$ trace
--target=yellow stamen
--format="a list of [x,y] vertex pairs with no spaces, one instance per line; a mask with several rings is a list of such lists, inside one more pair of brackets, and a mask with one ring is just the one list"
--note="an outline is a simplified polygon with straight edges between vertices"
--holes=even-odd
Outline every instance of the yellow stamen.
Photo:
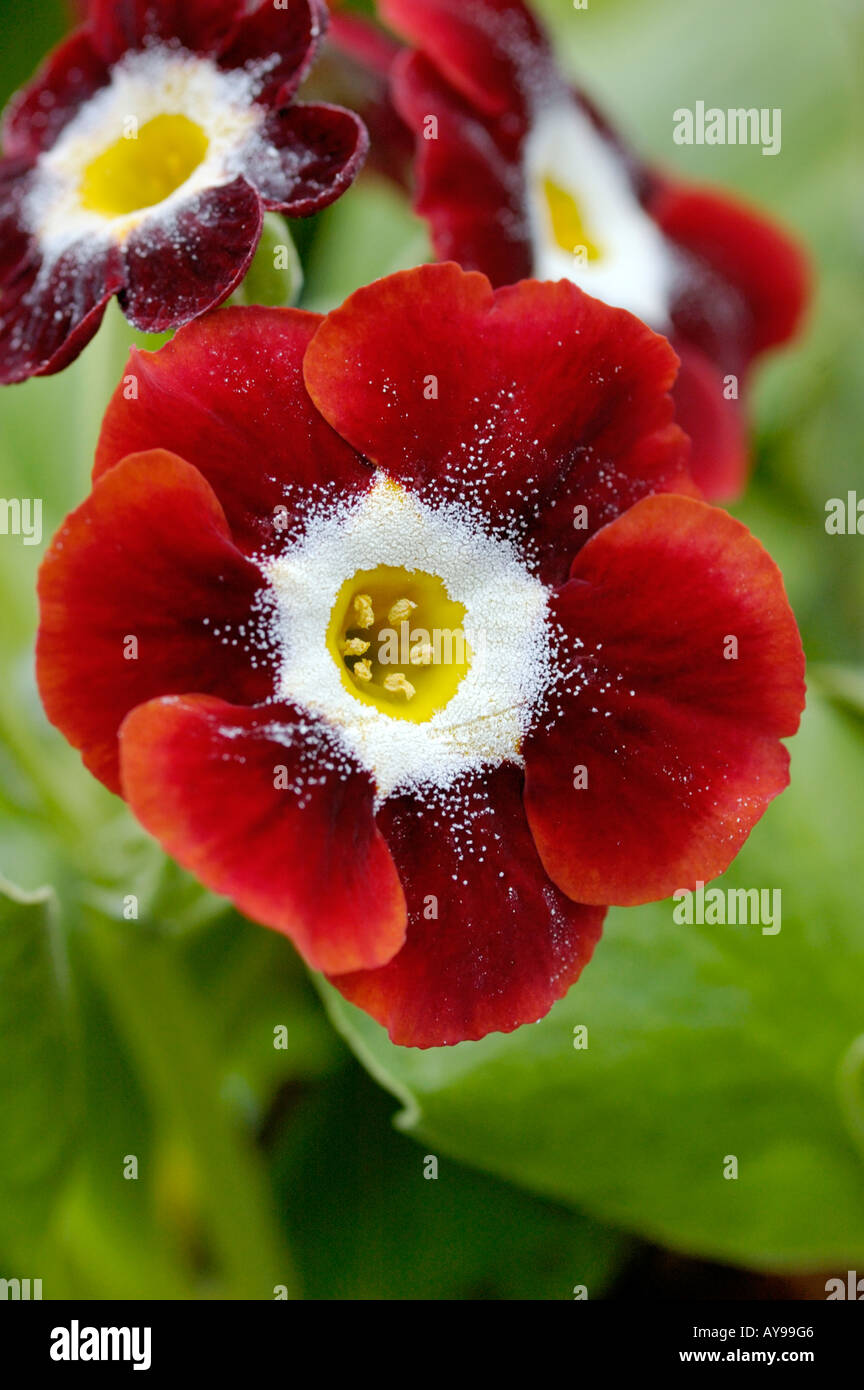
[[409,658],[412,665],[417,665],[426,666],[431,664],[434,656],[433,647],[427,643],[419,643],[411,649]]
[[363,629],[367,629],[373,626],[375,619],[371,598],[368,594],[358,594],[354,598],[352,607],[355,619],[354,625]]
[[394,626],[408,618],[410,614],[418,606],[412,601],[403,597],[396,601],[390,608],[388,614],[388,622]]
[[453,698],[472,661],[464,636],[465,606],[452,599],[441,577],[424,571],[383,564],[373,569],[357,571],[344,581],[334,602],[325,639],[345,687],[355,698],[392,718],[419,723],[427,722]]
[[411,700],[416,694],[416,689],[406,678],[403,672],[397,672],[386,676],[383,682],[384,689],[392,693],[403,693],[407,700]]

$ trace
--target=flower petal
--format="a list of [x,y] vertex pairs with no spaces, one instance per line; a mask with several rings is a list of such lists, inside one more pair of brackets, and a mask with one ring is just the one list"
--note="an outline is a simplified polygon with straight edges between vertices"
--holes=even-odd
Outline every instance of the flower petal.
[[341,195],[354,179],[362,166],[369,142],[365,126],[353,112],[328,104],[297,104],[282,114],[271,113],[264,132],[273,154],[257,154],[244,171],[268,206],[294,217],[305,217],[328,205]]
[[261,0],[256,7],[241,15],[236,28],[219,57],[220,66],[227,68],[244,67],[260,75],[256,98],[262,103],[282,107],[290,101],[312,64],[327,27],[328,12],[325,0],[288,0],[288,7],[276,6],[272,0]]
[[223,301],[242,280],[250,264],[261,233],[263,210],[258,194],[242,176],[227,184],[206,189],[180,206],[170,217],[149,216],[131,233],[125,246],[126,286],[119,299],[129,321],[142,332],[159,333],[180,326]]
[[673,310],[676,333],[697,345],[717,363],[722,373],[743,371],[753,356],[787,340],[798,328],[809,294],[809,273],[806,258],[797,244],[770,221],[727,195],[661,181],[656,184],[646,206],[668,237],[695,259],[689,283]]
[[[491,524],[517,530],[546,549],[565,544],[555,563],[566,573],[570,557],[586,537],[638,497],[655,490],[693,488],[683,465],[686,447],[680,431],[670,426],[674,408],[669,394],[678,362],[668,343],[628,313],[588,297],[569,281],[544,284],[528,281],[493,292],[485,277],[446,263],[404,271],[359,290],[325,320],[306,353],[305,375],[310,394],[322,413],[344,437],[396,479],[433,499],[443,496],[476,504]],[[574,530],[573,499],[587,506],[587,526]]]
[[2,138],[5,155],[34,160],[42,151],[51,147],[64,127],[95,92],[108,83],[110,75],[105,60],[96,52],[88,30],[79,30],[53,50],[32,80],[13,97],[3,117]]
[[225,308],[180,330],[171,342],[156,353],[132,351],[125,375],[107,410],[97,451],[94,478],[99,478],[128,454],[163,446],[194,464],[213,488],[225,512],[236,543],[244,550],[257,551],[272,545],[301,522],[309,506],[331,491],[357,493],[370,485],[371,471],[321,417],[308,396],[302,374],[303,356],[321,321],[319,316],[292,309],[254,308]]
[[691,440],[690,473],[708,501],[725,501],[739,496],[746,483],[749,459],[746,424],[741,400],[727,397],[724,376],[698,348],[677,339],[672,342],[681,364],[673,392],[677,421]]
[[[777,740],[795,733],[804,701],[803,656],[799,635],[776,566],[742,524],[707,504],[682,498],[654,497],[641,502],[593,538],[574,561],[572,580],[552,598],[552,615],[563,633],[562,648],[572,663],[543,718],[525,742],[526,810],[545,869],[563,891],[580,902],[631,904],[656,899],[722,873],[772,799],[788,784],[788,753]],[[587,770],[587,786],[578,786],[579,767]]]
[[217,49],[232,29],[244,5],[244,0],[89,0],[89,20],[94,44],[107,61],[116,62],[126,51],[143,48],[148,42],[177,40],[190,51],[207,54]]
[[513,766],[502,766],[450,790],[440,805],[409,796],[387,801],[377,819],[399,869],[408,904],[409,923],[406,944],[389,963],[374,971],[335,975],[332,982],[345,997],[385,1024],[394,1043],[425,1048],[480,1038],[493,1031],[507,1032],[543,1016],[578,977],[599,938],[605,909],[581,907],[565,898],[546,877],[529,833],[522,803],[522,773]]
[[27,193],[32,166],[30,160],[25,157],[0,159],[0,287],[14,277],[15,272],[27,262],[33,251],[33,241],[23,215],[23,205]]
[[392,858],[373,818],[373,781],[336,747],[326,729],[295,707],[281,704],[254,709],[239,708],[209,697],[156,700],[133,711],[122,726],[121,755],[124,794],[140,822],[182,864],[214,891],[228,895],[246,915],[289,936],[312,967],[328,970],[368,969],[386,962],[401,947],[405,931],[405,901]]
[[[6,384],[59,371],[78,356],[100,326],[109,299],[122,288],[125,278],[121,259],[114,244],[99,247],[82,238],[51,262],[43,262],[31,243],[27,257],[8,273],[0,291],[0,383]],[[13,260],[23,247],[20,241],[14,243]]]
[[[392,82],[396,106],[410,129],[417,133],[415,158],[416,194],[415,211],[428,220],[438,259],[457,261],[465,270],[481,270],[495,286],[512,283],[531,276],[533,259],[520,152],[525,127],[517,115],[508,123],[486,118],[447,83],[424,55],[408,52],[394,63]],[[425,124],[433,114],[437,122],[435,139],[424,138]]]
[[527,6],[519,0],[487,0],[469,5],[463,0],[379,0],[378,8],[382,17],[399,33],[427,53],[449,82],[468,100],[489,114],[503,113],[519,103],[528,89],[540,90],[556,81],[549,43]]
[[274,689],[267,658],[254,644],[254,633],[245,628],[256,593],[264,586],[260,572],[236,550],[217,499],[201,475],[187,463],[161,450],[128,459],[105,475],[82,505],[67,518],[45,555],[39,578],[41,621],[37,649],[37,677],[47,716],[81,752],[86,766],[112,790],[119,790],[117,732],[129,709],[157,695],[190,691],[217,692],[235,701],[252,702],[266,698]]

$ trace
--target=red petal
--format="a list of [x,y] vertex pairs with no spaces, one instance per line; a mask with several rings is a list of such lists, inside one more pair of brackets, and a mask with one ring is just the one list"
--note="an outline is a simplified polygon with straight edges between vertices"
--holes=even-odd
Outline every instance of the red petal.
[[337,106],[322,104],[299,104],[282,114],[272,113],[266,125],[266,135],[275,153],[273,157],[257,157],[245,172],[269,208],[276,209],[293,217],[307,216],[327,206],[343,193],[359,172],[368,149],[368,136],[362,121],[352,112]]
[[398,32],[427,54],[447,79],[470,102],[491,115],[525,107],[530,95],[558,82],[548,41],[528,8],[519,0],[475,0],[469,5],[463,0],[379,0],[378,9],[383,18]]
[[480,1038],[493,1031],[507,1032],[543,1016],[577,979],[600,936],[604,910],[579,906],[566,899],[546,877],[529,833],[521,798],[522,774],[516,767],[505,766],[447,792],[445,803],[425,805],[409,796],[386,802],[377,818],[398,866],[408,903],[409,921],[406,945],[389,963],[378,970],[336,975],[332,982],[345,997],[385,1024],[394,1043],[425,1048]]
[[[727,196],[663,182],[658,185],[649,201],[648,210],[671,240],[682,246],[728,287],[724,297],[708,284],[701,288],[698,277],[674,310],[676,331],[702,348],[724,373],[745,368],[751,357],[790,338],[797,329],[809,296],[809,271],[804,253],[784,232],[752,210]],[[741,358],[734,358],[726,343],[730,337]],[[730,334],[728,320],[737,307],[737,319]],[[730,287],[737,303],[721,302],[729,299]]]
[[231,183],[207,189],[182,204],[170,217],[149,216],[130,235],[125,247],[127,286],[120,298],[125,313],[131,324],[142,332],[159,333],[181,325],[223,302],[245,276],[262,232],[263,210],[258,193],[240,176]]
[[327,36],[328,47],[336,47],[349,54],[369,71],[382,78],[387,78],[394,59],[402,50],[402,45],[384,30],[357,14],[337,11],[330,14]]
[[[80,353],[99,328],[109,299],[120,290],[125,280],[121,259],[115,246],[100,247],[83,240],[71,246],[51,264],[42,263],[32,246],[26,260],[19,263],[0,290],[0,384],[20,381],[34,375],[49,375],[62,369]],[[13,258],[21,249],[20,241],[14,245]]]
[[[516,115],[509,123],[485,117],[442,79],[433,65],[422,54],[404,54],[394,66],[392,83],[397,108],[415,135],[416,212],[428,220],[437,257],[442,260],[455,259],[465,270],[480,270],[496,285],[513,283],[531,275],[533,258],[521,165],[521,146],[524,124]],[[429,115],[437,119],[436,139],[425,138]]]
[[[721,511],[685,498],[654,497],[641,502],[591,540],[573,563],[573,579],[553,598],[553,616],[563,632],[570,666],[547,714],[525,743],[527,813],[544,864],[557,885],[577,901],[628,904],[657,899],[723,873],[772,798],[788,784],[788,754],[777,739],[794,734],[804,702],[803,657],[799,635],[776,566],[743,525]],[[723,657],[729,637],[738,638],[738,659]],[[578,767],[587,768],[588,786],[574,787]]]
[[144,47],[147,42],[177,40],[190,51],[207,54],[217,49],[231,30],[244,4],[244,0],[90,0],[89,13],[93,40],[100,53],[110,62],[116,62],[126,51]]
[[5,155],[35,159],[41,151],[51,147],[64,127],[91,96],[109,81],[110,75],[104,60],[96,53],[87,30],[79,30],[52,51],[30,83],[18,92],[9,105],[3,118],[2,137]]
[[[490,522],[516,527],[543,547],[565,546],[557,561],[565,573],[576,546],[636,497],[655,490],[692,487],[683,468],[684,445],[680,430],[669,428],[674,407],[668,394],[678,362],[668,343],[627,312],[593,300],[568,281],[544,284],[528,281],[493,292],[485,277],[444,263],[401,272],[360,290],[325,320],[306,353],[305,376],[313,401],[343,436],[395,478],[435,499],[443,496],[476,502]],[[588,506],[588,529],[574,530],[573,499]]]
[[262,73],[256,99],[263,103],[284,106],[290,101],[312,64],[327,27],[328,12],[324,0],[290,0],[289,8],[277,7],[272,0],[261,0],[256,8],[241,16],[236,29],[219,58],[220,66],[229,68],[246,67]]
[[[647,432],[619,451],[587,450],[546,506],[539,510],[530,532],[532,551],[539,557],[538,574],[545,584],[558,586],[567,580],[573,556],[588,538],[649,494],[670,491],[687,496],[702,496],[689,474],[690,442],[676,422]],[[587,526],[583,525],[584,515],[577,507],[587,508]]]
[[695,347],[675,339],[674,346],[682,364],[673,391],[677,422],[690,438],[692,446],[689,462],[690,472],[706,498],[711,501],[726,501],[738,497],[743,491],[747,480],[748,452],[746,423],[740,400],[726,398],[723,374]]
[[325,491],[358,492],[369,486],[372,472],[322,418],[307,395],[302,373],[303,355],[321,320],[318,316],[291,309],[227,308],[187,326],[156,354],[133,350],[123,379],[107,410],[97,451],[94,479],[129,454],[163,446],[194,464],[212,486],[223,507],[237,544],[250,552],[270,546],[301,522],[311,501],[320,501]]
[[[48,717],[81,752],[86,766],[113,790],[118,790],[117,731],[129,709],[157,695],[190,691],[217,692],[232,700],[250,702],[267,698],[273,687],[267,660],[255,646],[250,607],[262,586],[261,574],[233,546],[223,512],[211,489],[194,468],[172,455],[159,451],[126,460],[102,479],[82,505],[67,518],[47,552],[40,573],[41,622],[37,650],[37,680]],[[138,639],[137,659],[126,659],[128,637]],[[236,632],[245,623],[249,642]]]
[[27,192],[32,165],[28,158],[0,159],[0,286],[9,281],[28,259],[33,248],[33,241],[22,214],[22,206]]
[[288,935],[312,967],[327,970],[368,969],[386,962],[400,948],[405,936],[405,901],[391,856],[373,818],[373,781],[334,746],[325,728],[288,704],[244,710],[205,696],[154,701],[131,712],[121,732],[123,794],[142,823],[180,863],[216,892],[227,894],[246,915]]

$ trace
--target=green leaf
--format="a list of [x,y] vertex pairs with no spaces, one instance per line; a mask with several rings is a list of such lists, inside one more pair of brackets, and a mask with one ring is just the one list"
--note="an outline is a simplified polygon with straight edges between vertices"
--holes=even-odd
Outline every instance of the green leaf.
[[[275,1285],[284,1283],[294,1296],[296,1285],[290,1254],[275,1231],[267,1178],[255,1147],[253,1130],[237,1103],[236,1091],[226,1076],[219,1030],[219,999],[205,1000],[196,989],[171,938],[100,921],[94,913],[87,918],[84,939],[87,962],[112,1013],[113,1019],[151,1106],[155,1124],[148,1133],[154,1161],[141,1174],[152,1196],[154,1221],[175,1243],[175,1266],[204,1264],[216,1296],[245,1299],[270,1299]],[[262,1031],[260,1050],[272,1049],[272,1035]],[[122,1153],[116,1154],[117,1174]]]
[[358,1066],[352,1065],[290,1111],[275,1140],[273,1159],[279,1202],[301,1268],[305,1298],[347,1301],[378,1299],[572,1299],[574,1285],[584,1285],[590,1298],[600,1297],[629,1251],[629,1242],[617,1232],[593,1220],[417,1146],[391,1128],[392,1099],[375,1088]]
[[66,1178],[66,1168],[77,1105],[75,1042],[71,1027],[56,917],[56,901],[49,887],[27,895],[0,877],[0,1159],[0,1233],[4,1246],[12,1245],[25,1231],[29,1240],[35,1239],[47,1222]]
[[[610,913],[605,935],[581,981],[544,1021],[513,1033],[425,1053],[393,1047],[380,1027],[325,986],[332,1016],[372,1075],[403,1101],[402,1127],[450,1154],[680,1250],[768,1268],[826,1266],[864,1257],[864,1101],[861,1089],[864,938],[857,873],[864,806],[864,746],[855,728],[812,694],[802,731],[792,744],[792,787],[771,807],[720,886],[782,890],[782,930],[773,936],[754,926],[676,925],[671,902]],[[588,1025],[588,1049],[573,1049],[573,1028]],[[738,1160],[738,1180],[722,1176],[728,1155]]]
[[307,279],[301,307],[318,312],[326,312],[339,305],[354,291],[380,277],[434,259],[425,224],[411,212],[408,198],[380,178],[366,176],[320,216],[310,253],[305,258]]

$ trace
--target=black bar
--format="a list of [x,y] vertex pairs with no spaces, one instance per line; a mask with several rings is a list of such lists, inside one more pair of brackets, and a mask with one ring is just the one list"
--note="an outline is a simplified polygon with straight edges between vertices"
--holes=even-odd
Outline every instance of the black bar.
[[[374,1374],[386,1378],[411,1375],[412,1354],[426,1381],[438,1362],[444,1375],[465,1366],[465,1355],[487,1378],[490,1370],[519,1351],[534,1363],[532,1377],[563,1363],[575,1377],[594,1365],[608,1371],[681,1369],[699,1374],[703,1366],[761,1366],[766,1372],[797,1365],[824,1377],[839,1369],[859,1368],[864,1310],[846,1300],[669,1304],[648,1299],[623,1302],[572,1302],[532,1313],[526,1326],[511,1311],[500,1325],[494,1312],[483,1314],[474,1303],[469,1319],[461,1303],[456,1325],[459,1343],[449,1341],[444,1311],[436,1304],[419,1315],[382,1313],[367,1303],[354,1312],[294,1302],[7,1302],[0,1305],[0,1327],[4,1364],[20,1368],[15,1383],[24,1384],[30,1371],[61,1381],[69,1376],[132,1375],[137,1379],[189,1372],[259,1379],[262,1374],[278,1375],[287,1383],[319,1372],[330,1381],[341,1360],[352,1379]],[[537,1340],[536,1316],[543,1318],[542,1340]],[[93,1350],[106,1359],[86,1359]],[[346,1323],[358,1333],[346,1337]]]

